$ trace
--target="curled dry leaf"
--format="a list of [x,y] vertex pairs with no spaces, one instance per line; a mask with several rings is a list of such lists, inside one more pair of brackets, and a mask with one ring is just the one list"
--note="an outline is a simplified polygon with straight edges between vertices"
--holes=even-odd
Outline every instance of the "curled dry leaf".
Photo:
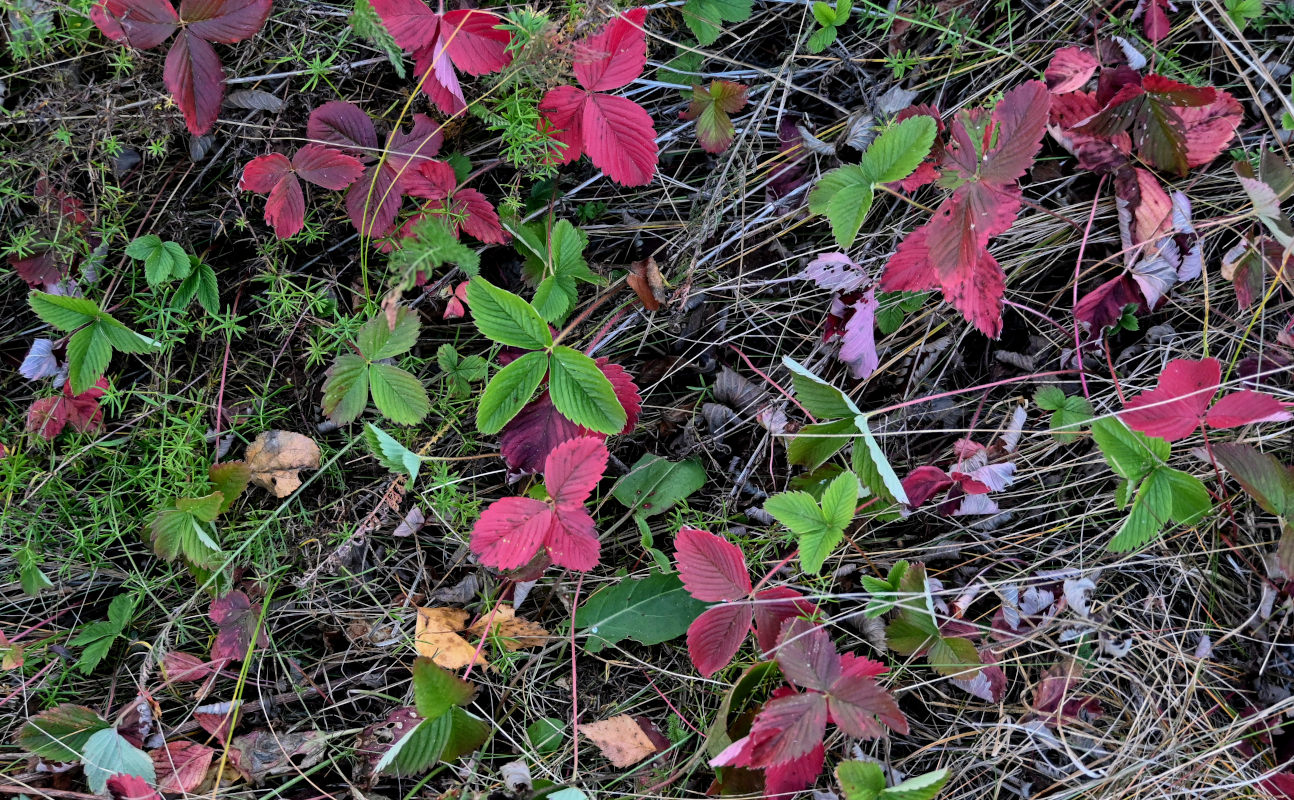
[[622,768],[631,766],[658,752],[657,746],[634,717],[627,715],[621,715],[604,720],[580,726],[579,732],[590,740],[598,749],[615,767]]
[[547,641],[550,632],[538,624],[517,616],[512,606],[503,604],[495,611],[492,620],[487,614],[466,630],[471,635],[479,638],[485,631],[488,619],[496,635],[500,638],[502,646],[509,651],[514,652],[520,649],[543,646]]
[[630,264],[626,281],[633,290],[648,311],[657,311],[666,300],[667,296],[665,281],[654,259],[650,257]]
[[287,497],[301,485],[300,469],[318,469],[320,465],[320,449],[312,439],[301,434],[277,430],[263,432],[247,447],[245,459],[251,471],[251,481],[280,498]]

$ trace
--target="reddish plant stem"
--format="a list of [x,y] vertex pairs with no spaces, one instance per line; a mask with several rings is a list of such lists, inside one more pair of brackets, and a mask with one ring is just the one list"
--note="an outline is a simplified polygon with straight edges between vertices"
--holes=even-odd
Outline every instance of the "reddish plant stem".
[[464,672],[463,678],[467,679],[475,665],[478,661],[486,641],[491,631],[493,620],[498,610],[501,605],[501,601],[494,604],[487,618],[480,638],[477,645],[471,661]]
[[608,334],[612,327],[620,321],[628,313],[628,307],[626,306],[615,312],[611,317],[597,332],[592,341],[585,350],[586,355],[591,354],[602,340]]
[[752,590],[751,595],[755,594],[782,568],[792,560],[797,557],[799,552],[797,548],[779,562],[771,569],[764,576]]
[[[214,441],[216,452],[216,457],[213,465],[220,465],[220,439],[223,405],[223,396],[226,385],[227,370],[231,348],[232,332],[227,338],[222,364],[214,426]],[[230,316],[236,316],[242,292],[242,285],[240,285],[235,297]]]
[[1112,357],[1109,346],[1108,338],[1103,338],[1103,346],[1108,367],[1110,371],[1111,377],[1121,404],[1126,406],[1126,400],[1112,360]]
[[[1073,307],[1075,311],[1078,304],[1079,282],[1086,245],[1089,239],[1100,197],[1100,193],[1105,181],[1104,174],[1099,181],[1087,223],[1084,229],[1075,265],[1072,298]],[[1079,320],[1075,314],[1073,326],[1075,352],[1080,380],[1085,398],[1090,402],[1091,396],[1085,377]]]
[[8,695],[0,700],[0,708],[10,700],[24,690],[51,669],[58,661],[54,659],[50,659],[41,669]]
[[817,419],[789,393],[781,386],[753,364],[751,360],[738,348],[734,345],[730,344],[728,346],[741,357],[747,366],[803,411],[810,421],[816,423]]
[[705,733],[691,723],[672,703],[669,699],[657,686],[652,678],[645,671],[641,671],[649,684],[656,692],[671,711],[679,718],[682,723],[699,736],[705,737]]

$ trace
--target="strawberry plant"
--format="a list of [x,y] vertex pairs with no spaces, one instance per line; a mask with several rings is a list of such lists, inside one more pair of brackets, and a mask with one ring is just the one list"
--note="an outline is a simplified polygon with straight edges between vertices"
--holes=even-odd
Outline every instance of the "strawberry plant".
[[1221,366],[1216,359],[1206,358],[1201,360],[1177,359],[1169,362],[1161,373],[1157,387],[1130,399],[1120,417],[1130,427],[1148,436],[1161,438],[1171,443],[1187,437],[1201,427],[1219,429],[1232,428],[1260,422],[1288,421],[1293,417],[1283,404],[1271,395],[1246,389],[1225,394],[1217,403],[1212,403],[1220,388]]
[[64,383],[60,395],[36,399],[29,408],[26,420],[26,429],[50,441],[70,425],[78,433],[96,433],[102,428],[103,410],[100,405],[100,400],[109,388],[107,379],[101,377],[85,391],[78,394],[73,394],[70,381]]
[[640,76],[646,64],[646,34],[644,27],[648,9],[640,8],[620,14],[603,28],[575,45],[576,56],[572,68],[579,86],[566,85],[549,90],[540,101],[540,109],[555,146],[554,158],[561,164],[570,163],[586,153],[594,165],[613,180],[625,186],[642,186],[650,182],[656,172],[657,154],[654,125],[649,114],[633,100],[607,93],[625,86]]
[[860,761],[845,761],[838,764],[835,772],[844,800],[933,800],[943,788],[950,776],[949,770],[943,769],[908,778],[893,786],[887,786],[884,772],[880,764]]
[[427,416],[431,408],[426,389],[416,377],[407,371],[385,361],[408,352],[417,342],[420,324],[417,314],[401,306],[391,315],[382,314],[371,319],[361,327],[353,345],[356,354],[340,354],[329,369],[323,388],[322,407],[325,415],[336,424],[346,424],[358,418],[367,407],[370,398],[382,415],[398,424],[415,424]]
[[375,762],[374,771],[403,775],[417,774],[442,761],[448,761],[475,750],[483,744],[490,731],[485,722],[461,708],[470,702],[476,691],[473,685],[437,665],[430,658],[417,658],[413,666],[414,710],[402,709],[392,713],[391,717],[404,720],[408,724],[397,724],[395,736],[390,745]]
[[526,259],[522,269],[525,279],[535,288],[532,304],[544,319],[554,325],[562,324],[575,306],[578,294],[578,282],[600,285],[605,282],[590,271],[582,253],[588,244],[588,235],[565,219],[547,224],[536,223],[516,228],[515,248]]
[[91,10],[91,18],[102,33],[110,39],[138,49],[151,49],[164,43],[178,32],[165,60],[164,82],[184,116],[187,129],[194,135],[204,134],[214,126],[224,94],[224,71],[212,43],[231,44],[253,37],[264,26],[271,9],[271,0],[215,0],[208,2],[181,0],[178,11],[168,0],[99,0]]
[[699,84],[693,86],[689,108],[680,114],[680,119],[695,120],[698,142],[705,151],[714,154],[722,153],[731,145],[735,132],[731,117],[747,105],[747,87],[733,82],[717,80],[704,87]]
[[181,281],[172,299],[172,307],[178,310],[187,307],[195,297],[204,310],[211,314],[219,312],[219,294],[216,276],[213,268],[208,264],[189,254],[177,242],[165,241],[155,234],[150,234],[133,239],[125,250],[127,256],[144,262],[146,282],[155,290],[177,279]]
[[707,531],[681,527],[675,540],[675,558],[679,575],[688,594],[699,601],[715,603],[692,622],[687,632],[688,651],[693,664],[702,675],[709,677],[731,662],[753,627],[760,650],[767,656],[775,652],[784,621],[792,618],[812,615],[815,609],[811,602],[798,592],[782,586],[756,591],[752,589],[744,554],[739,547]]
[[347,188],[359,178],[363,171],[363,166],[357,158],[330,147],[308,143],[296,151],[291,158],[278,153],[259,156],[246,164],[239,185],[239,189],[268,195],[265,212],[265,222],[273,228],[277,238],[286,239],[300,231],[305,222],[305,199],[301,184],[302,180],[327,189],[337,191]]
[[214,523],[218,516],[227,511],[246,488],[250,480],[250,469],[242,462],[228,462],[210,467],[207,478],[214,490],[204,496],[176,498],[173,504],[158,511],[149,525],[148,537],[157,555],[169,562],[182,556],[189,564],[206,569],[215,568],[223,555]]
[[845,471],[834,478],[823,491],[820,502],[807,492],[791,491],[772,496],[765,502],[764,510],[789,530],[796,538],[799,550],[801,569],[812,574],[819,574],[826,560],[844,536],[845,530],[853,519],[858,502],[860,485],[854,473]]
[[402,237],[409,235],[420,220],[428,216],[444,218],[456,236],[463,231],[486,244],[505,244],[509,237],[501,225],[498,215],[493,206],[482,193],[475,189],[460,186],[453,167],[448,163],[429,160],[417,165],[422,181],[414,180],[410,185],[408,195],[432,201],[407,222],[401,232]]
[[481,515],[472,530],[471,548],[485,564],[500,569],[516,569],[534,561],[545,565],[549,563],[579,571],[589,571],[598,565],[600,544],[594,529],[594,521],[583,506],[603,476],[608,456],[606,446],[597,438],[579,437],[562,443],[552,450],[545,461],[544,484],[549,499],[545,501],[524,497],[510,497],[495,501]]
[[135,354],[152,353],[162,348],[158,342],[132,331],[110,314],[101,310],[97,304],[86,298],[32,292],[28,299],[31,308],[46,324],[70,334],[66,342],[67,359],[69,368],[68,385],[69,397],[83,395],[102,377],[109,364],[114,351]]
[[890,291],[916,291],[941,288],[945,298],[985,335],[996,339],[1002,331],[1001,309],[1005,286],[1003,270],[987,248],[989,241],[1010,229],[1022,201],[1018,181],[1031,166],[1042,142],[1051,97],[1043,83],[1034,80],[1009,91],[988,114],[979,109],[959,112],[950,127],[949,140],[943,155],[944,174],[940,183],[954,191],[941,204],[932,220],[909,234],[886,265],[880,287]]
[[820,0],[815,0],[812,6],[813,16],[820,27],[810,36],[806,48],[811,53],[821,53],[836,41],[840,27],[848,23],[852,10],[852,0],[836,0],[834,6]]
[[[882,603],[869,607],[869,611],[877,611],[892,603],[897,610],[895,616],[887,625],[885,631],[887,645],[896,652],[904,656],[924,655],[931,668],[943,676],[968,678],[980,673],[981,659],[975,644],[971,640],[958,635],[951,635],[935,616],[924,564],[915,564],[900,570],[887,581],[888,589],[877,593],[874,599]],[[890,600],[889,596],[899,596],[900,600]]]

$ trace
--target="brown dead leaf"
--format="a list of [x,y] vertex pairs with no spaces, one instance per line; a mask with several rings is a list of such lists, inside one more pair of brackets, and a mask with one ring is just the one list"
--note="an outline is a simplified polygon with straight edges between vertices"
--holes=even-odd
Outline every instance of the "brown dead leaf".
[[588,738],[609,761],[617,768],[629,767],[643,760],[658,751],[656,746],[634,717],[627,715],[621,715],[602,721],[580,725],[579,732]]
[[318,445],[310,438],[300,434],[284,431],[272,430],[263,432],[247,447],[245,459],[250,469],[252,482],[281,498],[288,496],[301,486],[299,471],[305,469],[318,469],[320,465],[320,451]]
[[[502,640],[502,644],[505,649],[512,652],[525,648],[540,647],[546,644],[549,631],[538,624],[517,616],[512,606],[503,604],[495,611],[492,621],[492,626],[497,634]],[[489,616],[485,615],[467,630],[468,635],[479,638],[485,630],[485,624]]]
[[415,631],[415,647],[418,654],[431,659],[441,667],[452,670],[464,667],[475,661],[483,666],[487,664],[484,654],[476,658],[476,647],[459,634],[465,629],[469,613],[465,610],[453,608],[433,608],[419,607],[417,611]]
[[629,271],[626,281],[636,294],[647,310],[652,311],[658,310],[667,297],[667,286],[654,258],[650,257],[630,264]]

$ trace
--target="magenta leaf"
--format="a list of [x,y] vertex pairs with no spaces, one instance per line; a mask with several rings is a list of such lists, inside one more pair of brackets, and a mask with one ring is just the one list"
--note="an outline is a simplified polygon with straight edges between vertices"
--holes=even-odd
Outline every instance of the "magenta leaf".
[[687,630],[687,641],[689,656],[698,672],[707,678],[711,676],[730,663],[740,649],[750,630],[754,615],[752,605],[743,601],[712,606],[695,619]]
[[1289,421],[1292,415],[1274,396],[1251,390],[1241,390],[1222,397],[1207,413],[1204,420],[1207,426],[1214,428],[1232,428],[1259,422]]
[[657,149],[654,126],[650,116],[643,108],[632,100],[614,95],[590,94],[584,104],[582,126],[584,140],[583,147],[593,164],[604,172],[613,180],[625,186],[639,186],[649,184],[655,173],[657,162]]
[[346,188],[359,178],[363,171],[363,164],[355,157],[331,148],[314,144],[308,144],[297,150],[292,159],[292,167],[301,179],[326,189],[338,191]]
[[372,120],[357,106],[347,101],[330,101],[314,109],[309,116],[307,124],[307,136],[312,142],[328,144],[356,154],[365,159],[375,157],[378,144],[377,135]]
[[150,49],[163,43],[172,35],[179,25],[179,17],[174,8],[167,0],[104,0],[91,7],[91,19],[105,36],[114,41],[139,49]]
[[1217,428],[1230,428],[1257,422],[1290,420],[1292,416],[1275,397],[1250,390],[1244,390],[1227,395],[1210,410],[1209,406],[1220,388],[1221,366],[1215,358],[1205,358],[1200,360],[1174,359],[1162,370],[1157,387],[1128,400],[1120,417],[1131,427],[1149,436],[1156,436],[1172,442],[1188,437],[1202,424]]
[[681,579],[687,592],[696,599],[707,602],[719,602],[744,599],[750,594],[752,588],[743,553],[739,547],[707,531],[685,527],[680,529],[675,540],[676,553],[675,558]]
[[209,42],[232,44],[254,36],[263,26],[271,10],[271,0],[180,0],[179,17],[185,22],[187,32]]
[[781,642],[777,649],[776,661],[789,682],[801,688],[826,692],[841,675],[841,659],[828,633],[822,626],[803,619],[791,619],[786,622],[781,632]]
[[773,766],[786,763],[803,756],[822,743],[828,718],[828,707],[825,694],[814,692],[780,697],[770,700],[758,714],[752,724],[750,736],[750,758],[755,766]]
[[1095,55],[1085,48],[1075,47],[1065,47],[1057,50],[1044,71],[1044,79],[1049,91],[1056,94],[1073,92],[1083,88],[1096,72],[1099,62]]
[[187,129],[195,135],[206,133],[215,122],[223,96],[224,75],[218,56],[210,43],[186,30],[179,35],[167,55],[163,75],[165,84],[184,115]]
[[586,38],[577,47],[577,55],[573,64],[573,70],[580,85],[592,92],[605,92],[623,87],[641,75],[646,65],[646,32],[644,27],[647,14],[647,8],[636,8],[619,15],[598,32]]
[[244,592],[235,590],[220,598],[213,600],[209,608],[209,617],[219,627],[211,651],[212,660],[217,662],[240,661],[246,658],[254,647],[265,647],[269,644],[264,631],[260,625],[261,607],[259,603],[253,604]]
[[756,592],[754,599],[754,622],[757,644],[764,654],[771,655],[775,652],[782,629],[787,620],[799,617],[811,617],[816,611],[816,606],[797,591],[788,587],[773,587]]
[[77,396],[71,392],[71,381],[64,382],[62,393],[53,397],[40,398],[34,401],[28,411],[25,429],[51,441],[69,425],[78,432],[97,432],[102,426],[103,412],[99,400],[106,392],[109,385],[106,378],[101,377],[92,387]]

